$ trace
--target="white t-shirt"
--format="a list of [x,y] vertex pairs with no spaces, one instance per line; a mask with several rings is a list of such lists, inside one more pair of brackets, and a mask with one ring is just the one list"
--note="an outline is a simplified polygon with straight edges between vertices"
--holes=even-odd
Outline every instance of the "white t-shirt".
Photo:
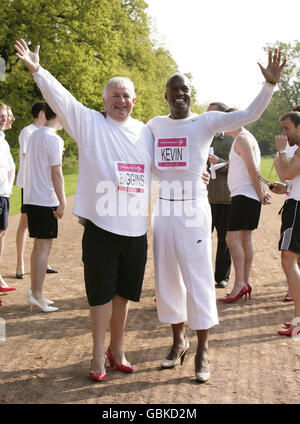
[[51,167],[63,164],[62,163],[62,158],[64,142],[62,138],[56,134],[55,130],[45,126],[43,126],[33,132],[28,142],[24,164],[24,192],[23,203],[26,204],[52,207],[53,206],[58,206],[59,202],[54,189],[51,176]]
[[148,125],[153,135],[154,141],[154,160],[155,164],[154,177],[157,177],[160,182],[160,197],[164,198],[185,199],[197,198],[207,194],[206,187],[202,181],[201,176],[206,167],[209,150],[212,140],[215,134],[222,131],[231,131],[258,119],[261,115],[271,99],[274,87],[265,84],[259,94],[254,100],[245,110],[241,110],[229,113],[214,111],[207,112],[200,115],[193,115],[184,119],[172,119],[168,116],[159,116],[150,120]]
[[39,71],[33,74],[35,80],[48,104],[56,113],[61,123],[70,136],[75,139],[78,146],[79,160],[79,169],[77,187],[73,211],[75,215],[91,220],[96,226],[113,233],[128,236],[141,236],[147,232],[148,199],[150,183],[150,168],[152,157],[152,137],[148,128],[142,123],[130,117],[124,122],[120,123],[94,110],[87,108],[79,102],[47,71],[40,66]]
[[19,144],[19,168],[17,176],[16,185],[20,187],[23,187],[24,171],[24,156],[26,153],[27,145],[30,137],[33,132],[39,128],[34,125],[35,124],[30,124],[22,129],[20,133],[18,138]]
[[253,146],[253,152],[255,164],[258,170],[260,170],[261,155],[258,143],[254,136],[250,132],[245,129],[243,129],[237,136],[234,140],[230,150],[229,157],[228,186],[230,191],[231,197],[242,195],[259,201],[259,198],[253,185],[250,177],[245,163],[242,157],[234,151],[235,145],[237,140],[240,135],[245,134],[251,139]]
[[9,197],[10,195],[11,189],[8,178],[8,172],[14,170],[15,166],[10,150],[9,144],[7,142],[3,131],[0,131],[0,196],[5,197]]
[[295,153],[299,146],[297,145],[290,146],[288,142],[287,141],[286,150],[287,158],[290,159],[294,156]]

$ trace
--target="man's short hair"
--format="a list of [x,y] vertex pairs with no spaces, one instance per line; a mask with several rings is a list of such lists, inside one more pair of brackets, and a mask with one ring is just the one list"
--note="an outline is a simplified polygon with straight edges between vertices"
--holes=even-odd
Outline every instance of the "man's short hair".
[[1,102],[0,103],[0,110],[4,110],[3,109],[7,110],[7,105],[5,103]]
[[296,104],[292,109],[292,111],[300,112],[300,104]]
[[31,110],[32,115],[34,119],[37,119],[39,115],[40,111],[45,111],[45,106],[46,102],[44,101],[38,101],[34,103]]
[[178,72],[172,75],[172,76],[168,78],[166,85],[166,90],[169,85],[171,80],[177,78],[181,78],[185,80],[188,84],[191,89],[192,89],[192,84],[189,78],[184,74]]
[[280,117],[280,121],[283,121],[289,119],[292,121],[295,126],[296,127],[300,125],[300,112],[294,111],[292,111],[288,113],[281,116]]
[[213,102],[209,104],[209,108],[211,106],[215,106],[217,111],[225,112],[230,108],[227,105],[221,102]]
[[137,97],[136,96],[133,82],[127,77],[122,77],[118,76],[110,79],[106,84],[103,89],[103,98],[107,99],[107,90],[110,85],[115,85],[124,86],[129,88],[133,98]]
[[45,107],[44,112],[45,110],[45,116],[47,121],[53,119],[57,117],[56,113],[53,111],[47,103],[45,103]]

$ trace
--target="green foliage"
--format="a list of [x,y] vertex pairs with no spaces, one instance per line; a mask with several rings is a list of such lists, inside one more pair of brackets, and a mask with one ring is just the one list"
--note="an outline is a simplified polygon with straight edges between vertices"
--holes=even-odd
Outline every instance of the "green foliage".
[[291,110],[293,106],[300,103],[300,42],[296,41],[292,43],[285,43],[279,42],[274,45],[269,45],[265,47],[265,50],[273,49],[277,47],[282,51],[283,56],[287,58],[287,64],[284,69],[276,90],[270,103],[260,119],[254,123],[248,126],[249,130],[254,134],[258,141],[263,155],[274,154],[275,150],[275,136],[281,133],[280,123],[279,119],[281,115],[286,113]]
[[[0,28],[0,52],[6,63],[6,80],[0,82],[0,99],[11,106],[16,118],[13,128],[6,133],[6,137],[12,147],[18,147],[18,135],[21,129],[32,121],[30,110],[33,103],[43,97],[36,86],[29,71],[17,60],[13,46],[16,39],[24,38],[32,49],[40,43],[40,64],[47,69],[80,101],[87,106],[99,110],[103,109],[102,96],[102,88],[108,79],[117,75],[127,76],[134,81],[137,95],[137,100],[133,116],[145,122],[155,115],[166,114],[169,108],[164,98],[164,89],[167,78],[178,69],[169,52],[152,41],[150,35],[151,24],[146,12],[147,3],[143,0],[50,0],[1,0]],[[74,141],[64,135],[66,147],[65,158],[77,158],[77,150]]]

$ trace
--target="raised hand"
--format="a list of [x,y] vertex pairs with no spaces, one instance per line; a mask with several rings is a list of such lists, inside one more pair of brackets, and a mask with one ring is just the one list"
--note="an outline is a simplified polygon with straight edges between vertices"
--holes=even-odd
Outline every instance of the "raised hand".
[[14,47],[17,52],[16,55],[20,60],[22,60],[25,65],[32,73],[37,71],[39,68],[39,53],[40,45],[36,46],[34,52],[30,51],[26,42],[22,39],[19,40],[21,41],[16,40]]
[[281,74],[282,71],[286,63],[286,59],[285,58],[280,66],[281,57],[281,53],[282,52],[277,49],[275,49],[273,54],[271,50],[268,53],[268,64],[267,68],[264,68],[259,62],[258,64],[264,77],[265,77],[266,81],[270,83],[271,84],[275,84],[279,81]]

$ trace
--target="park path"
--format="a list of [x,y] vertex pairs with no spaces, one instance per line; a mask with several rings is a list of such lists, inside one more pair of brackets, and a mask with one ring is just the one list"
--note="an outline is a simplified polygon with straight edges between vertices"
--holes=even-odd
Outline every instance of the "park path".
[[[46,275],[45,290],[47,297],[55,300],[60,311],[49,315],[35,310],[31,313],[28,306],[26,294],[30,284],[29,261],[32,241],[28,239],[26,253],[26,275],[24,280],[14,280],[16,255],[15,238],[19,215],[11,217],[0,271],[8,283],[17,287],[17,291],[2,297],[5,306],[0,309],[0,316],[6,322],[6,341],[0,341],[0,404],[26,403],[93,404],[195,404],[252,403],[256,404],[299,403],[300,365],[300,343],[276,334],[283,322],[293,317],[293,304],[283,302],[286,286],[277,246],[280,223],[278,212],[283,202],[283,197],[273,195],[273,205],[263,207],[259,229],[254,232],[255,255],[252,273],[253,296],[247,303],[242,300],[234,304],[218,304],[220,324],[211,330],[209,347],[212,372],[210,381],[205,384],[196,384],[194,376],[194,358],[196,339],[194,332],[187,328],[187,334],[191,344],[191,348],[185,359],[184,365],[171,370],[160,370],[160,362],[168,351],[171,341],[170,326],[160,324],[157,318],[154,297],[154,280],[151,230],[149,225],[149,251],[142,298],[139,304],[131,303],[124,342],[128,359],[135,367],[135,373],[126,375],[109,368],[107,380],[99,384],[87,379],[91,355],[91,337],[88,307],[85,295],[81,257],[81,244],[82,228],[72,214],[73,197],[69,197],[66,214],[59,224],[59,238],[55,241],[51,254],[50,264],[59,269],[59,274]],[[217,297],[223,297],[227,289],[217,289]],[[213,237],[214,253],[216,238],[215,233]],[[229,283],[233,282],[233,272]]]

